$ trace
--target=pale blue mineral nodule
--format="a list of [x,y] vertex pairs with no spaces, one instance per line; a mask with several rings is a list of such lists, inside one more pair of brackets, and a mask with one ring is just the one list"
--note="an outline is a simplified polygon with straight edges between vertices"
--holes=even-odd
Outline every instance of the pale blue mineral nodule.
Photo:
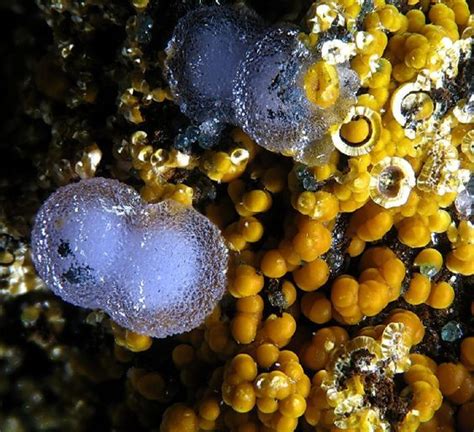
[[193,10],[180,19],[167,46],[166,73],[172,94],[181,111],[193,120],[200,123],[211,120],[226,122],[233,122],[232,106],[232,84],[239,64],[247,51],[256,40],[263,27],[258,17],[245,8],[236,9],[228,7],[212,6]]
[[330,126],[342,122],[356,101],[356,93],[360,85],[359,79],[348,63],[336,65],[340,84],[340,96],[332,107],[324,109],[309,101],[304,91],[303,78],[309,67],[321,58],[321,54],[315,49],[307,47],[300,39],[300,32],[296,27],[284,26],[263,28],[261,23],[249,13],[222,6],[195,9],[179,21],[167,49],[167,78],[174,97],[182,112],[196,122],[205,125],[211,121],[226,122],[240,127],[261,146],[271,151],[293,157],[297,161],[313,166],[326,163],[334,146],[327,132]]
[[234,109],[237,122],[259,145],[271,151],[291,156],[297,161],[310,165],[319,165],[326,163],[333,146],[330,139],[324,139],[329,126],[342,121],[355,101],[355,94],[359,87],[358,77],[346,64],[337,67],[340,82],[341,94],[332,108],[324,109],[307,100],[303,85],[303,77],[308,68],[318,60],[318,54],[308,48],[299,39],[299,30],[293,27],[277,27],[269,30],[247,53],[240,65],[234,83]]
[[225,291],[228,252],[218,228],[193,208],[168,200],[155,204],[146,204],[132,188],[115,180],[96,178],[78,182],[61,188],[46,201],[37,214],[32,234],[32,256],[37,271],[50,289],[65,300],[78,306],[102,309],[121,325],[136,332],[156,337],[162,337],[191,330],[199,325],[213,309]]
[[449,322],[445,324],[441,330],[441,337],[443,341],[450,342],[454,342],[462,338],[464,333],[461,324],[455,321],[449,321]]

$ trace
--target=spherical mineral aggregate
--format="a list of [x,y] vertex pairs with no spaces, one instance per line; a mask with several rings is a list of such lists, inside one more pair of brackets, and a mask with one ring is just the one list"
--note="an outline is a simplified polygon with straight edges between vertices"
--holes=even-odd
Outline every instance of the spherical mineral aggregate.
[[256,40],[262,28],[262,24],[258,18],[245,9],[234,9],[227,7],[214,6],[201,8],[190,12],[180,20],[168,45],[167,50],[166,70],[168,81],[175,100],[184,114],[196,121],[201,122],[211,119],[215,119],[226,122],[231,122],[233,118],[232,109],[232,84],[239,64],[247,51]]
[[65,300],[76,305],[89,308],[101,307],[105,300],[117,287],[111,278],[125,244],[126,228],[135,214],[135,209],[141,205],[141,199],[133,189],[114,180],[97,178],[92,180],[85,180],[62,187],[50,196],[37,213],[31,239],[33,261],[40,276],[50,289]]
[[127,295],[118,299],[118,303],[108,305],[110,315],[118,323],[139,333],[162,337],[190,330],[198,326],[212,310],[222,296],[226,288],[227,250],[219,231],[208,219],[192,208],[173,201],[169,200],[146,206],[140,217],[136,219],[130,238],[130,252],[124,256],[122,263],[123,270],[120,274],[121,284],[128,285]]
[[227,250],[219,231],[210,221],[194,209],[169,200],[147,206],[132,188],[117,181],[97,178],[69,185],[60,189],[49,198],[38,213],[32,235],[33,259],[38,272],[50,288],[65,300],[81,307],[104,309],[117,323],[138,333],[161,337],[190,330],[200,324],[221,298],[226,287]]
[[311,165],[323,163],[325,158],[333,148],[332,144],[323,140],[329,126],[343,119],[352,103],[359,84],[355,74],[345,66],[339,66],[338,71],[342,87],[341,94],[334,107],[323,109],[310,102],[305,95],[302,82],[302,77],[307,68],[318,59],[298,38],[299,30],[289,27],[272,28],[248,51],[240,66],[234,82],[234,106],[237,122],[258,144],[269,150],[293,157],[298,161]]

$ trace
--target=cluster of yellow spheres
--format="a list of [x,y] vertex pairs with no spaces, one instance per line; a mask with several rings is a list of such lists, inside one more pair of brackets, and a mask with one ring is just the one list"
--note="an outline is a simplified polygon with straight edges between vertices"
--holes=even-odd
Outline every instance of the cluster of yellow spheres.
[[[397,426],[397,430],[415,430],[420,425],[430,420],[441,406],[443,400],[436,374],[436,363],[428,357],[418,354],[408,354],[413,341],[412,336],[413,328],[401,323],[404,312],[392,316],[388,324],[365,328],[352,340],[339,343],[329,362],[313,376],[310,398],[310,407],[305,414],[306,421],[320,430],[334,430],[334,425],[341,430],[390,430],[387,420],[383,418],[382,410],[399,410]],[[392,399],[385,399],[386,380],[403,372],[405,388],[399,392],[397,403]],[[344,371],[351,364],[352,372],[347,376]],[[401,411],[399,401],[405,401]],[[412,324],[417,325],[413,320]]]
[[[221,230],[231,252],[227,292],[218,306],[198,329],[160,342],[111,324],[115,358],[127,371],[127,405],[145,424],[160,412],[162,432],[291,432],[297,430],[324,432],[386,431],[467,432],[474,431],[474,336],[464,333],[474,315],[474,299],[466,286],[474,274],[474,235],[472,189],[467,207],[461,198],[474,168],[474,115],[465,107],[472,102],[448,93],[468,86],[461,63],[473,58],[474,17],[466,0],[317,0],[308,11],[301,40],[322,55],[308,69],[301,84],[309,101],[323,108],[331,107],[341,94],[337,65],[348,64],[359,75],[361,86],[355,103],[342,123],[330,126],[324,139],[332,140],[333,150],[323,165],[308,167],[257,146],[241,129],[233,129],[224,143],[192,153],[172,147],[160,148],[144,130],[136,130],[114,157],[142,179],[141,196],[150,203],[168,198],[197,207]],[[129,121],[138,127],[143,120],[134,92],[124,93],[119,103]],[[137,366],[131,360],[161,347],[170,351],[168,364]],[[146,87],[142,82],[130,84],[156,103],[171,103],[170,89]],[[38,285],[30,266],[22,273],[10,266],[17,291],[30,290],[25,285]],[[444,329],[455,321],[465,331],[457,336]],[[10,256],[0,254],[1,266],[9,265]],[[207,196],[203,183],[213,188]],[[386,408],[375,400],[378,393]]]
[[[298,423],[298,418],[302,416],[306,409],[306,401],[310,388],[310,381],[299,362],[298,356],[294,352],[285,350],[281,351],[274,344],[264,343],[254,350],[253,356],[243,353],[235,356],[225,369],[222,387],[222,395],[224,402],[234,410],[240,413],[246,413],[256,408],[258,418],[262,424],[271,429],[285,431],[290,431],[295,429]],[[259,373],[259,369],[272,370]]]
[[[335,147],[324,165],[307,167],[258,147],[242,130],[232,130],[230,146],[206,150],[199,156],[152,147],[144,132],[136,132],[128,144],[133,163],[144,182],[141,194],[149,202],[169,197],[191,205],[202,194],[187,181],[173,182],[175,172],[198,172],[218,185],[216,199],[205,201],[204,212],[221,230],[232,252],[227,295],[202,327],[180,337],[171,359],[188,394],[184,402],[168,403],[161,424],[161,432],[192,432],[218,430],[237,432],[346,431],[472,431],[474,427],[474,337],[460,337],[458,359],[437,364],[434,352],[425,353],[427,331],[441,332],[441,328],[429,329],[430,318],[443,311],[459,320],[464,315],[453,315],[460,278],[474,275],[474,226],[456,200],[473,168],[472,148],[474,123],[460,101],[441,113],[438,89],[457,77],[460,58],[471,55],[465,46],[474,33],[474,19],[465,0],[424,1],[409,0],[402,10],[383,0],[376,0],[370,9],[360,0],[321,0],[313,4],[307,15],[307,33],[301,35],[302,41],[321,50],[323,56],[307,70],[303,84],[307,99],[323,108],[333,106],[341,90],[336,65],[348,61],[361,80],[361,90],[346,119],[327,131]],[[165,400],[163,377],[139,370],[129,374],[133,390],[149,400]],[[132,351],[146,351],[152,341],[113,327],[117,345]],[[334,41],[323,36],[334,26],[344,27],[350,38]],[[199,382],[198,375],[207,371],[208,382]],[[379,394],[387,407],[378,404],[373,395]],[[374,367],[365,370],[363,360]]]

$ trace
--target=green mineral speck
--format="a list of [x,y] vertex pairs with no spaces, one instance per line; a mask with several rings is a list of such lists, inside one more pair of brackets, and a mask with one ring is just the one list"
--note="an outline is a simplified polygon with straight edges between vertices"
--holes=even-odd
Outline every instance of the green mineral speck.
[[296,169],[296,176],[304,190],[314,192],[318,190],[320,185],[318,183],[311,172],[307,167],[303,165],[299,165]]
[[420,273],[430,278],[434,277],[437,274],[438,270],[435,266],[431,265],[421,265],[420,268]]
[[449,321],[448,323],[444,325],[441,331],[441,337],[443,341],[448,342],[454,342],[457,340],[461,339],[463,335],[463,331],[461,326],[458,322],[454,321]]
[[149,15],[145,14],[137,14],[136,31],[136,35],[135,35],[137,42],[142,44],[146,44],[150,42],[152,38],[153,20]]

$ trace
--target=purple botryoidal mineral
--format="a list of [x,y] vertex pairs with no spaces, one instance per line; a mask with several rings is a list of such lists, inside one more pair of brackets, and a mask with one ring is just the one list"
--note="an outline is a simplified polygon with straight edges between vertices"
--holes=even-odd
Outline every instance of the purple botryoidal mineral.
[[193,208],[168,200],[155,204],[146,204],[132,188],[116,180],[95,178],[64,186],[53,193],[37,213],[32,235],[32,254],[36,269],[49,288],[66,301],[82,307],[103,309],[117,323],[136,332],[160,338],[191,330],[200,324],[221,298],[226,288],[228,252],[218,228]]
[[232,102],[233,98],[233,80],[236,75],[238,66],[247,52],[259,36],[263,28],[261,20],[245,8],[238,9],[216,6],[204,7],[191,11],[178,22],[167,48],[167,78],[176,101],[185,115],[198,122],[203,122],[213,119],[224,122],[233,122]]
[[203,131],[211,129],[211,135],[219,134],[226,122],[241,128],[259,145],[271,151],[293,157],[297,161],[313,166],[327,163],[330,154],[334,147],[327,133],[331,125],[342,122],[355,102],[360,83],[358,76],[350,67],[348,62],[338,64],[337,71],[341,90],[337,101],[329,108],[320,107],[306,97],[303,84],[303,76],[313,64],[321,58],[321,53],[302,42],[298,28],[286,25],[265,27],[252,12],[244,8],[236,9],[224,6],[202,7],[192,11],[180,19],[167,46],[166,75],[175,101],[183,112]]

